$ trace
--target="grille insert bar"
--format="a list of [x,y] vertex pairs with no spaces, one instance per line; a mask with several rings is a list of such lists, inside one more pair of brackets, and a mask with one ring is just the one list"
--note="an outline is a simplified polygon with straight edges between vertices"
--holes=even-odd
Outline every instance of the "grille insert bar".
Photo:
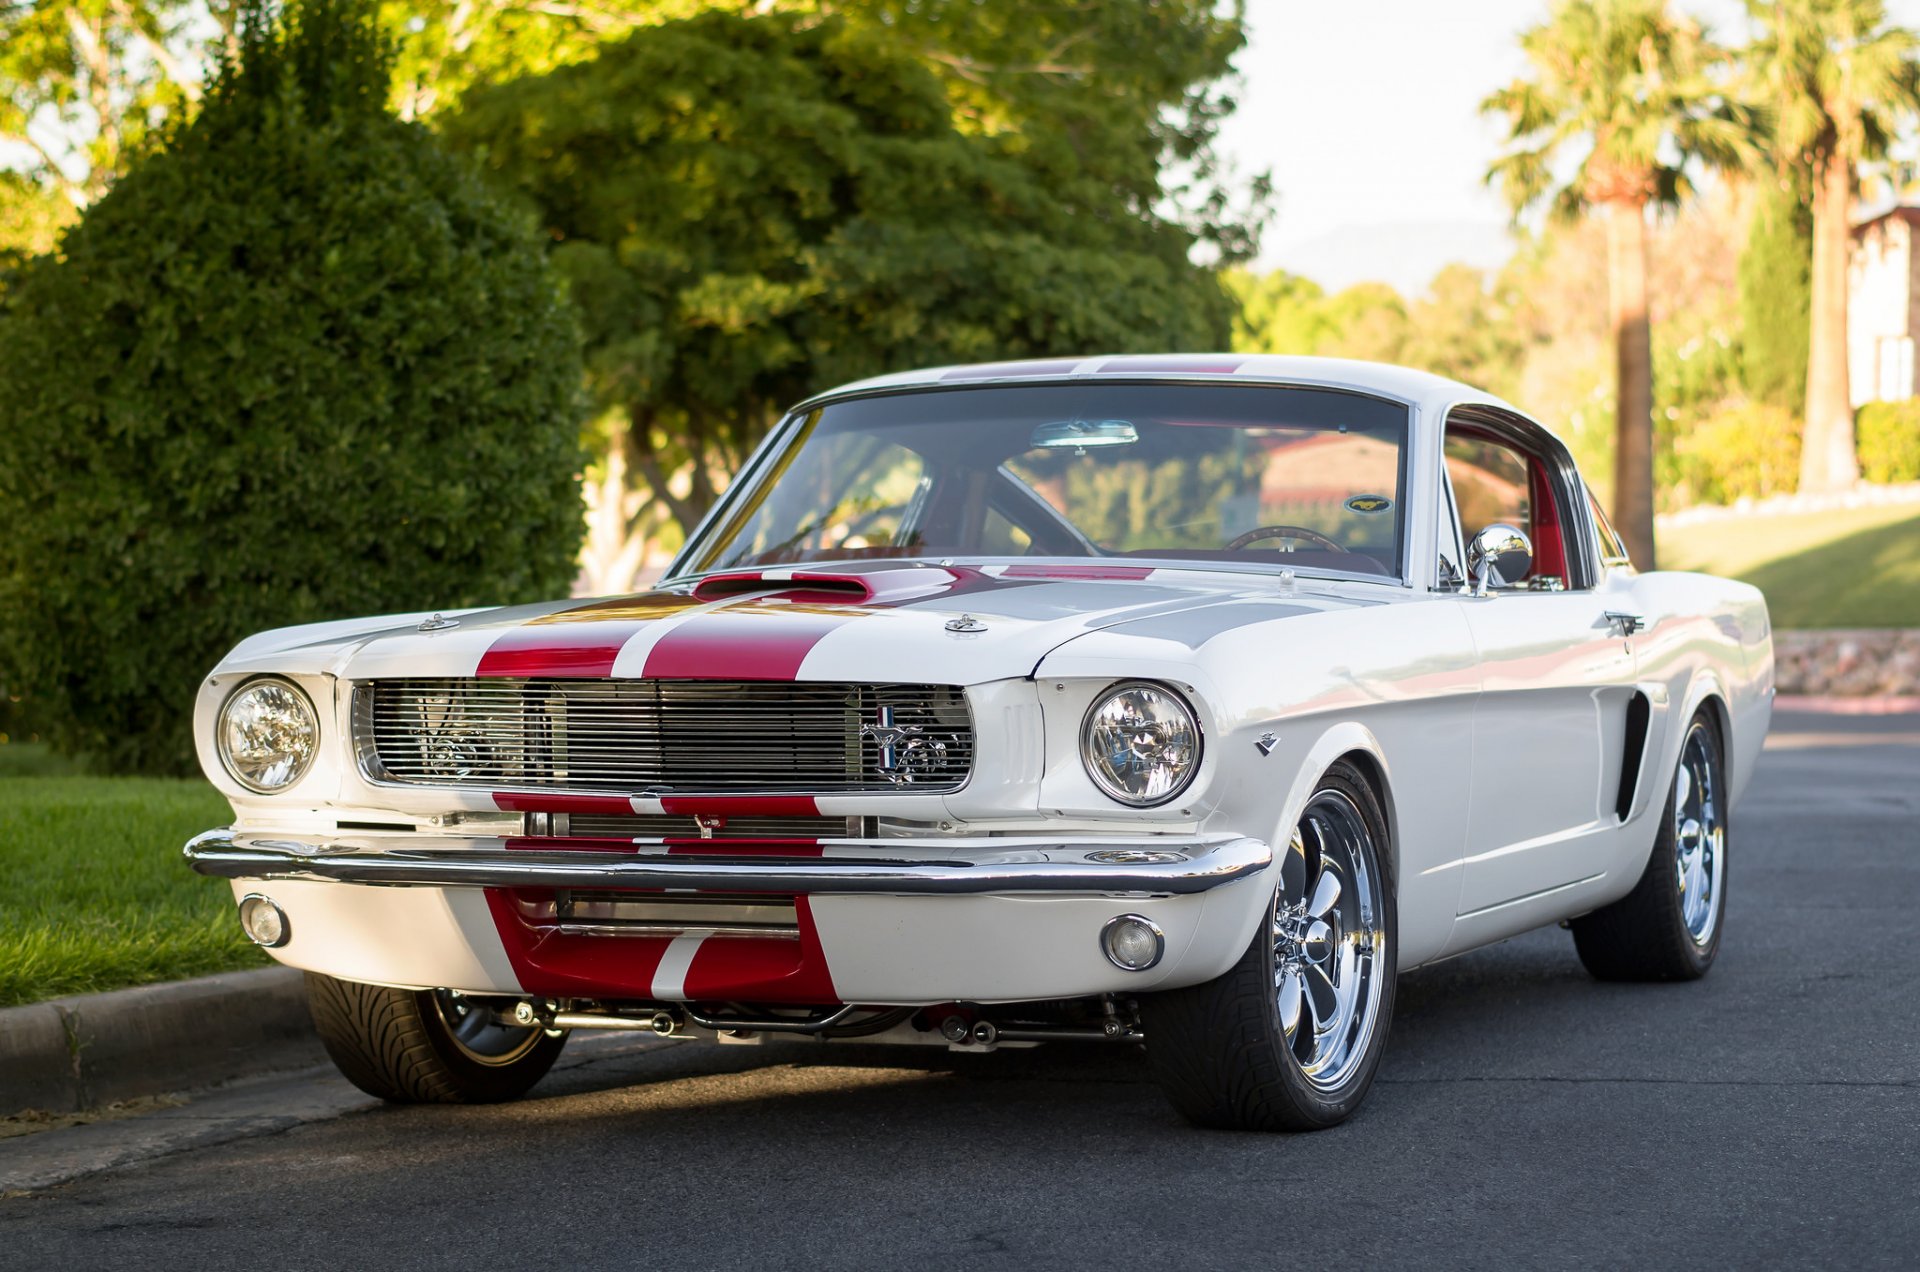
[[756,937],[798,940],[799,932],[795,903],[791,897],[751,895],[690,898],[616,892],[617,891],[559,891],[551,904],[551,925],[565,934],[606,936],[663,936],[701,930],[719,937]]
[[[699,819],[685,815],[647,814],[626,815],[558,814],[552,816],[549,833],[565,837],[632,839],[700,838],[703,832]],[[708,819],[709,837],[716,839],[760,838],[765,839],[807,839],[856,837],[861,831],[855,818],[814,816],[731,816]]]
[[355,741],[364,771],[375,781],[442,786],[590,791],[624,794],[947,792],[963,786],[974,766],[974,734],[963,690],[953,686],[590,679],[409,679],[361,681],[354,694]]

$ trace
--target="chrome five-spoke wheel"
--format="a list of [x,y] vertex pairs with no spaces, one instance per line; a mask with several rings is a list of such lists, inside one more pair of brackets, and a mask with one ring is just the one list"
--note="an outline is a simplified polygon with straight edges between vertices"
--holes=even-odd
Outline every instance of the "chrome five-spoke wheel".
[[1686,725],[1665,804],[1656,802],[1634,825],[1653,835],[1652,851],[1632,890],[1621,899],[1570,922],[1582,964],[1598,979],[1622,981],[1694,980],[1706,972],[1716,956],[1725,922],[1729,860],[1728,794],[1722,735],[1710,708],[1702,708]]
[[1721,898],[1720,877],[1724,854],[1725,832],[1720,813],[1721,794],[1718,788],[1718,755],[1706,723],[1696,721],[1688,733],[1676,776],[1672,804],[1674,857],[1683,923],[1695,945],[1705,946],[1711,941],[1717,922]]
[[496,1023],[491,1010],[454,990],[433,990],[434,1004],[450,1040],[463,1054],[477,1063],[487,1065],[505,1065],[514,1063],[537,1046],[543,1033],[539,1027],[521,1027]]
[[1386,935],[1382,928],[1379,882],[1373,864],[1377,850],[1364,817],[1351,799],[1337,790],[1320,792],[1309,806],[1284,855],[1272,918],[1274,981],[1277,1008],[1289,1048],[1307,1079],[1320,1089],[1338,1089],[1366,1053],[1379,1008]]
[[1335,1125],[1351,1115],[1364,1098],[1380,1059],[1391,1019],[1395,988],[1396,907],[1387,823],[1378,795],[1358,768],[1341,760],[1322,776],[1278,853],[1272,893],[1250,942],[1234,964],[1212,981],[1144,996],[1141,1001],[1149,1064],[1174,1105],[1200,1125],[1253,1130],[1311,1130]]

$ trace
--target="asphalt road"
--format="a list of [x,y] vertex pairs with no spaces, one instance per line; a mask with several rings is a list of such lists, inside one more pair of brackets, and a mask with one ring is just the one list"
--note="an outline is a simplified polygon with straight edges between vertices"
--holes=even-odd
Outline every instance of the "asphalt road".
[[[1564,931],[1543,931],[1403,978],[1388,1058],[1363,1114],[1342,1128],[1300,1138],[1194,1131],[1169,1112],[1133,1052],[1062,1049],[980,1056],[823,1047],[601,1046],[518,1105],[486,1109],[365,1109],[288,1128],[268,1120],[243,1137],[0,1201],[0,1266],[304,1267],[898,1265],[1163,1267],[1553,1265],[1916,1266],[1920,1247],[1920,717],[1782,716],[1754,788],[1735,818],[1728,934],[1716,969],[1696,985],[1621,988],[1588,980]],[[98,1137],[134,1134],[138,1121],[85,1129]]]

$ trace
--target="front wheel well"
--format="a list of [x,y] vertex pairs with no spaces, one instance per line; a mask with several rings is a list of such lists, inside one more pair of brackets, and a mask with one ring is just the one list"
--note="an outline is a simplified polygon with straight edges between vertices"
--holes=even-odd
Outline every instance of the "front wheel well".
[[1725,701],[1718,692],[1710,692],[1704,696],[1694,714],[1705,713],[1716,731],[1724,755],[1730,750],[1732,739],[1730,712]]
[[1399,875],[1399,841],[1397,812],[1383,765],[1378,756],[1364,749],[1353,749],[1341,755],[1335,762],[1345,761],[1355,768],[1369,787],[1379,804],[1387,824],[1387,843],[1385,847],[1392,869],[1392,878],[1397,882]]

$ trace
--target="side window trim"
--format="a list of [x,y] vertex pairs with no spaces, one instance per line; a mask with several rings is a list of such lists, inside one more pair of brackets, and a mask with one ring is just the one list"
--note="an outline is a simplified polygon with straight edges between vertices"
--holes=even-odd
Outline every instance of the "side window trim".
[[1634,569],[1632,560],[1617,532],[1612,526],[1595,492],[1583,480],[1582,485],[1593,527],[1594,537],[1597,547],[1597,559],[1603,570],[1610,571],[1619,568]]
[[[1460,518],[1451,480],[1451,473],[1444,454],[1444,434],[1443,449],[1439,464],[1439,485],[1442,504],[1440,511],[1441,542],[1436,545],[1436,570],[1440,571],[1435,581],[1433,591],[1450,593],[1464,591],[1468,583],[1465,561],[1465,530]],[[1449,579],[1442,565],[1451,570],[1453,578]]]

